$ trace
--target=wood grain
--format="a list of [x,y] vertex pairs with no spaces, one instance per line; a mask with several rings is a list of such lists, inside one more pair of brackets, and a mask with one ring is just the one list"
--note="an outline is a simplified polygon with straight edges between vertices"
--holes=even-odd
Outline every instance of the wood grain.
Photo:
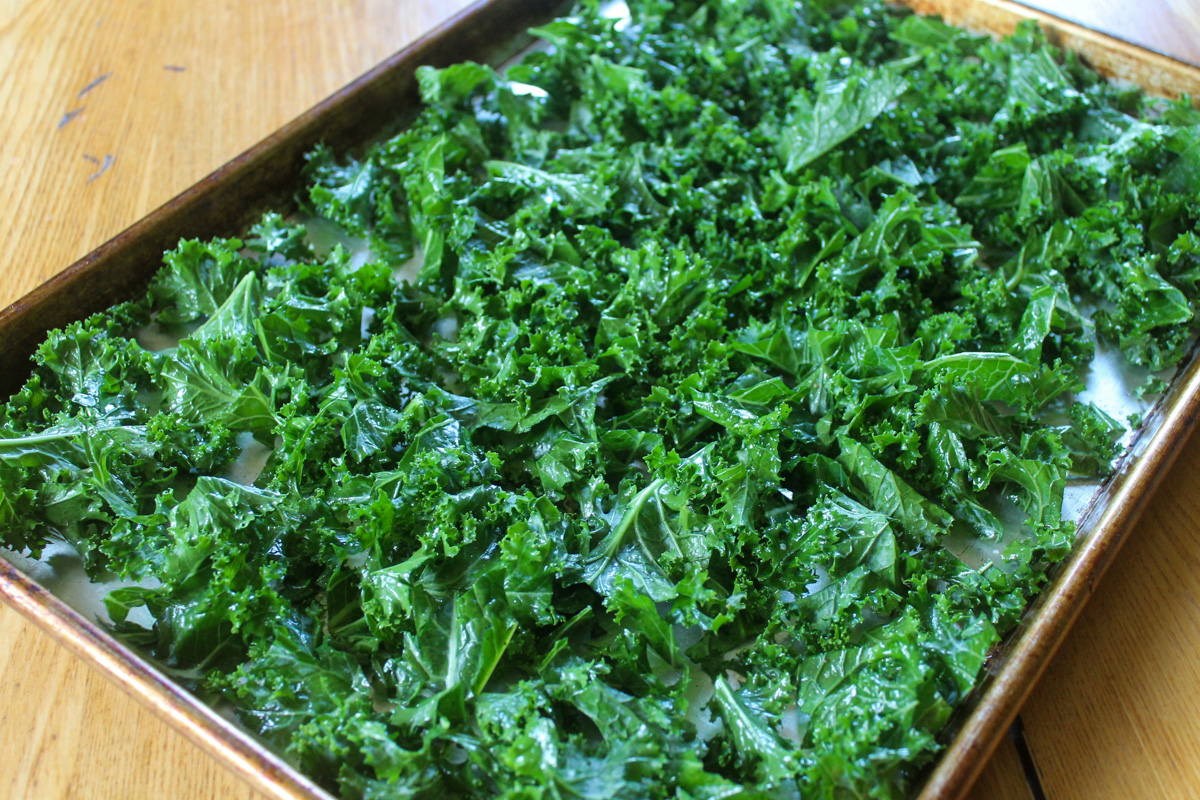
[[[175,0],[12,0],[0,8],[0,105],[6,129],[0,140],[0,208],[0,239],[5,245],[0,305],[8,304],[465,5],[467,0],[362,0],[324,4],[307,0],[194,3]],[[81,90],[103,74],[109,77],[80,96]],[[107,156],[111,167],[99,174]],[[80,111],[64,123],[64,114]]]
[[[0,306],[20,296],[466,4],[466,0],[258,0],[254,3],[142,0],[0,0],[0,119],[5,120],[0,149]],[[1200,443],[1191,443],[1022,714],[1048,798],[1200,796],[1200,699],[1200,669],[1194,656],[1200,641]],[[0,793],[0,800],[83,798],[257,798],[254,792],[7,608],[0,606]],[[1095,25],[1167,50],[1198,42],[1196,5],[1182,0],[1145,0],[1132,14],[1126,4],[1043,0],[1068,17],[1072,8],[1110,15]],[[1032,796],[1012,746],[1006,741],[988,765],[973,798],[1025,800]]]
[[134,703],[101,676],[7,608],[0,605],[0,749],[6,767],[0,772],[0,797],[27,800],[78,798],[228,798],[232,800],[263,800],[260,796],[158,719]]
[[[293,0],[193,3],[182,0],[10,0],[0,4],[0,114],[6,132],[0,139],[0,306],[8,304],[467,4],[467,0],[361,0],[339,3]],[[0,606],[0,764],[0,799],[13,800],[196,798],[261,798],[244,784],[10,610]],[[88,84],[106,73],[109,77],[79,96]],[[65,113],[83,109],[61,126]],[[97,175],[110,154],[110,168]]]
[[971,792],[971,800],[1035,800],[1021,764],[1014,743],[1007,737],[996,749]]
[[1029,743],[1038,760],[1048,797],[1059,800],[1105,797],[1200,797],[1200,698],[1197,694],[1200,676],[1195,653],[1200,645],[1200,473],[1200,441],[1194,438],[1181,454],[1170,475],[1143,516],[1135,535],[1121,552],[1022,711]]

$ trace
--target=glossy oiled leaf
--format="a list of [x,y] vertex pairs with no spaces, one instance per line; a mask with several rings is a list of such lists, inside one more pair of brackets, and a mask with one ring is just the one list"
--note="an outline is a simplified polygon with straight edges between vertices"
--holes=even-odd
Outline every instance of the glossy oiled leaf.
[[240,240],[182,241],[144,297],[54,332],[36,354],[31,380],[0,409],[0,543],[36,554],[51,540],[74,545],[90,575],[124,579],[106,600],[114,631],[188,686],[229,702],[245,724],[330,791],[349,799],[414,798],[710,800],[911,796],[945,741],[944,727],[1074,538],[1062,506],[1069,480],[1107,476],[1120,450],[1123,412],[1081,400],[1095,356],[1172,369],[1191,351],[1200,294],[1199,115],[1184,102],[1145,101],[1104,83],[1026,24],[1001,43],[871,0],[637,0],[624,21],[610,4],[589,3],[533,32],[543,44],[505,72],[470,62],[416,73],[424,108],[387,136],[348,155],[319,146],[306,158],[299,214],[269,213]]
[[591,548],[584,559],[583,578],[603,595],[613,595],[621,582],[627,581],[657,602],[675,597],[675,579],[684,563],[705,563],[708,559],[710,543],[707,519],[689,506],[687,496],[675,489],[666,479],[658,478],[636,492],[631,488],[616,498],[612,510],[604,516],[609,528],[606,535]]
[[903,76],[885,66],[829,80],[818,89],[815,99],[801,98],[797,109],[789,116],[781,133],[779,149],[787,172],[794,172],[840,144],[868,124],[891,104],[909,87]]

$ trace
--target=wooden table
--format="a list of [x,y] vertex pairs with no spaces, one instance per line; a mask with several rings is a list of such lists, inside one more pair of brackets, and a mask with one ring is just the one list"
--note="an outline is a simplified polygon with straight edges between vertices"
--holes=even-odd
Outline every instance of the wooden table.
[[[297,0],[198,3],[179,0],[0,0],[0,227],[0,307],[11,302],[461,7],[467,0],[361,0],[337,3]],[[1188,447],[1021,714],[1027,743],[1046,797],[1054,799],[1200,796],[1200,501],[1200,440]],[[0,605],[0,793],[0,800],[211,798],[261,797],[10,610]],[[1042,0],[1038,5],[1200,62],[1200,13],[1194,0],[1145,0],[1137,4],[1075,0]],[[980,798],[1032,798],[1016,748],[1008,741],[993,758],[974,795]]]

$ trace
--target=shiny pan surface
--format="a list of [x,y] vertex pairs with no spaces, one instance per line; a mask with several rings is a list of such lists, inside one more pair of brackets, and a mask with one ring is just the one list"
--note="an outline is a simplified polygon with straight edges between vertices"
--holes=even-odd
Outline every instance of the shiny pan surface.
[[[344,149],[382,136],[417,106],[414,72],[422,64],[441,66],[466,59],[499,63],[525,45],[524,29],[552,17],[562,4],[535,0],[481,0],[234,160],[0,313],[0,397],[15,393],[29,374],[29,356],[48,331],[141,293],[157,268],[163,252],[181,238],[233,234],[266,208],[286,207],[299,184],[303,154],[319,141]],[[1075,552],[1057,569],[1053,582],[1029,608],[1020,627],[991,660],[979,686],[957,717],[955,734],[918,794],[922,799],[961,797],[969,788],[1014,717],[1189,434],[1200,408],[1200,359],[1193,357],[1177,376],[1136,437],[1130,451],[1081,520]],[[0,597],[268,797],[331,800],[330,795],[294,770],[245,731],[165,677],[161,672],[9,562],[0,557]],[[940,13],[947,21],[978,32],[1005,34],[1022,18],[1037,18],[1054,44],[1079,52],[1090,65],[1109,77],[1138,84],[1152,94],[1200,96],[1200,69],[1004,0],[904,0],[919,13]]]

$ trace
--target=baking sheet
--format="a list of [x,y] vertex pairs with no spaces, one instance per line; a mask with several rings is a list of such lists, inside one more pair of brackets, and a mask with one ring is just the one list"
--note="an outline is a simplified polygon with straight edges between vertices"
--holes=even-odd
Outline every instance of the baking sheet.
[[[96,585],[88,582],[82,572],[78,557],[64,542],[53,545],[39,563],[17,554],[8,553],[10,559],[39,582],[51,589],[87,619],[106,621],[102,598],[107,590],[118,583]],[[1081,398],[1092,399],[1113,417],[1124,420],[1131,412],[1144,413],[1150,409],[1149,403],[1134,396],[1131,389],[1140,384],[1144,376],[1125,373],[1113,367],[1111,354],[1101,353],[1088,380],[1088,388]],[[1181,439],[1180,432],[1191,419],[1182,419],[1178,411],[1187,404],[1179,402],[1195,398],[1196,390],[1184,386],[1175,390],[1170,401],[1158,407],[1158,413],[1152,414],[1149,426],[1140,436],[1137,443],[1139,452],[1162,455],[1168,453],[1166,448],[1153,445],[1164,428]],[[1071,486],[1066,513],[1075,517],[1088,516],[1087,532],[1105,531],[1103,509],[1090,505],[1098,490],[1097,484],[1082,483]],[[963,557],[988,558],[988,552],[974,553],[964,550]],[[1119,499],[1120,495],[1110,491],[1106,497]],[[1132,465],[1127,463],[1127,473],[1133,474]],[[611,4],[619,10],[623,4]]]
[[[106,626],[112,623],[102,600],[109,591],[126,586],[155,586],[157,581],[128,582],[112,577],[92,582],[85,573],[81,556],[68,542],[57,540],[45,548],[40,559],[32,559],[28,550],[19,553],[0,546],[0,554],[85,617]],[[1086,388],[1072,399],[1082,403],[1090,402],[1114,419],[1127,425],[1130,418],[1144,419],[1161,397],[1161,392],[1139,397],[1137,390],[1152,375],[1149,371],[1126,362],[1117,349],[1096,342],[1096,355],[1085,378]],[[999,508],[1006,536],[992,541],[972,536],[950,534],[945,546],[970,567],[977,569],[989,562],[1001,564],[1003,550],[1020,534],[1023,513],[1001,499]],[[302,219],[309,229],[308,240],[322,256],[339,244],[348,249],[352,266],[366,264],[372,258],[366,242],[346,235],[334,222],[316,217]],[[248,485],[252,483],[271,451],[260,445],[248,434],[241,434],[242,459],[228,466],[222,477]],[[1064,495],[1063,517],[1077,523],[1093,505],[1103,484],[1099,480],[1084,479],[1069,482]],[[176,346],[181,335],[166,336],[153,323],[137,333],[138,342],[148,350],[160,350]],[[632,21],[626,0],[608,0],[600,5],[602,16],[616,20],[618,30]],[[551,50],[551,45],[537,40],[497,66],[502,73],[534,50]],[[412,279],[420,268],[420,252],[394,273],[398,282]],[[131,611],[127,621],[148,628],[154,621],[145,607]],[[1122,435],[1122,444],[1128,446],[1142,429],[1133,427]],[[530,86],[528,91],[544,93],[541,88]],[[1169,372],[1160,376],[1165,382],[1171,378]]]

